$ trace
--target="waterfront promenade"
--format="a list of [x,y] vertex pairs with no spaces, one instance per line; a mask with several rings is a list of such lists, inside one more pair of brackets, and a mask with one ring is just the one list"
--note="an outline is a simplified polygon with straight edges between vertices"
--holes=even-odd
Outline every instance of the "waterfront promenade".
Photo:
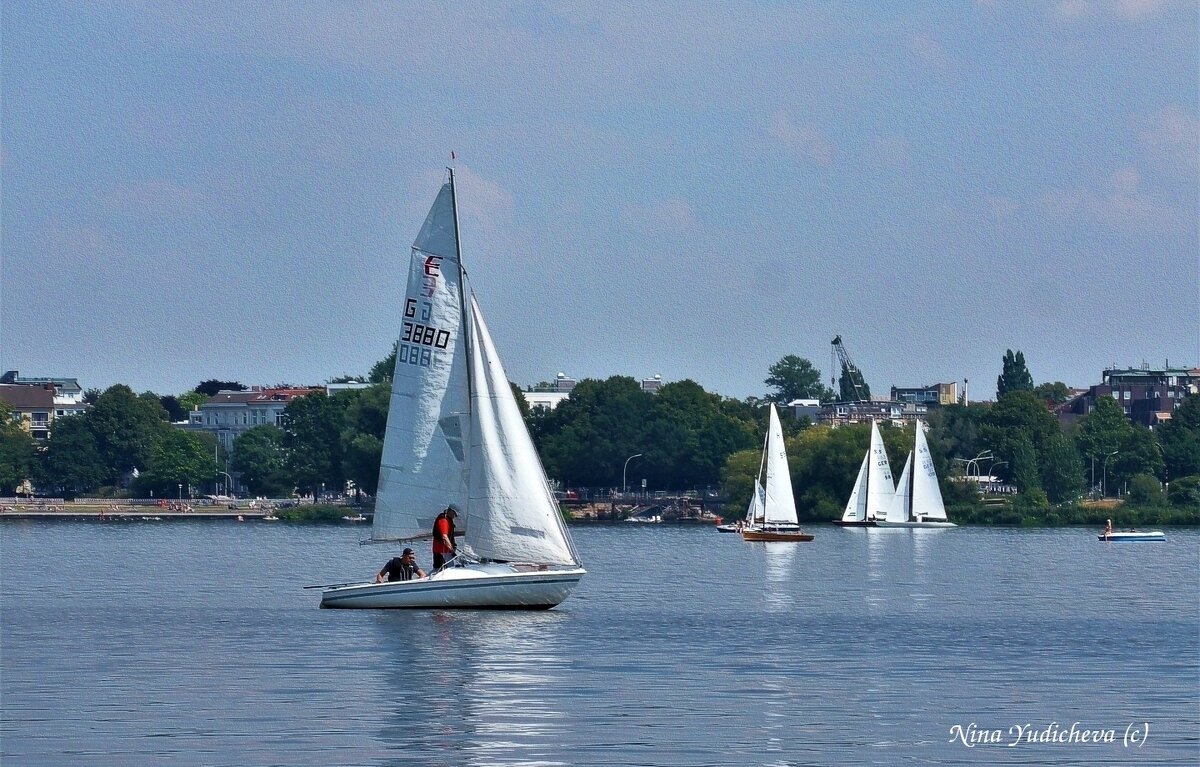
[[143,499],[78,499],[70,501],[62,499],[48,499],[0,498],[0,519],[61,520],[140,520],[203,519],[245,521],[260,520],[273,515],[280,504],[272,501],[214,501],[210,499],[177,500]]

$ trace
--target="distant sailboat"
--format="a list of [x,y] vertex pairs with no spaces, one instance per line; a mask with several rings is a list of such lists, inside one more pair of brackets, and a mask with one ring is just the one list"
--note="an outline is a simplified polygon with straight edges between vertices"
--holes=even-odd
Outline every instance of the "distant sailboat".
[[732,523],[717,525],[718,532],[739,532],[746,527],[752,526],[756,520],[761,520],[764,500],[764,491],[756,476],[754,484],[754,490],[744,520]]
[[742,531],[743,539],[749,541],[811,541],[815,536],[800,532],[781,425],[773,402],[770,406],[768,431],[765,439],[762,462],[765,468],[764,495],[761,517]]
[[324,588],[321,606],[347,608],[550,608],[562,602],[585,574],[573,545],[460,260],[456,198],[452,171],[413,245],[385,439],[372,532],[372,541],[407,541],[431,537],[435,516],[449,505],[456,506],[465,525],[459,554],[447,565],[424,578],[398,582],[343,584]]
[[865,454],[854,486],[844,511],[843,517],[834,523],[844,526],[874,526],[877,519],[884,518],[895,494],[895,490],[885,447],[876,422],[872,421],[869,447]]
[[877,527],[949,528],[957,525],[948,521],[932,459],[924,433],[923,424],[918,420],[915,425],[915,451],[909,453],[899,482],[885,518],[876,520]]

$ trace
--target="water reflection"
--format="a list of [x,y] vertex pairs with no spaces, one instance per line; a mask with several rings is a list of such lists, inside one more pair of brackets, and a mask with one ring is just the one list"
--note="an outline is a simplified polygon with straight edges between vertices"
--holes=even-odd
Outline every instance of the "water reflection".
[[568,615],[550,612],[439,611],[413,614],[403,621],[407,630],[397,632],[394,615],[379,616],[378,623],[391,665],[386,692],[393,704],[380,734],[396,758],[390,764],[462,765],[561,765],[552,755],[566,726],[566,714],[559,705],[563,697],[557,689],[568,671],[568,660],[562,654],[558,631]]
[[796,552],[800,544],[785,542],[763,542],[765,553],[765,580],[764,595],[766,608],[771,612],[785,612],[793,606]]

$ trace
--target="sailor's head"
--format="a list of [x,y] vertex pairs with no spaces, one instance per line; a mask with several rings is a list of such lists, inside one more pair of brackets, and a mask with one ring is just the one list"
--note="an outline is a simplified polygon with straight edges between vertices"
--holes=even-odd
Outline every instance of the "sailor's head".
[[415,557],[415,552],[410,548],[405,548],[402,553],[401,558],[407,560],[411,559]]
[[458,510],[455,505],[451,504],[445,510],[445,515],[450,518],[456,517],[458,514]]

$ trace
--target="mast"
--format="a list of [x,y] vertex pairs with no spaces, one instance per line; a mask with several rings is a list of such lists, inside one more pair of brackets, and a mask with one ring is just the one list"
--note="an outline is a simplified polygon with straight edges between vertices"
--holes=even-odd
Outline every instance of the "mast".
[[[463,264],[456,190],[453,167],[448,167],[451,192],[451,204],[453,216],[455,247],[457,252],[457,261],[459,273],[459,291],[461,338],[464,344],[464,357],[466,364],[467,396],[466,400],[468,429],[470,429],[473,419],[473,396],[475,389],[473,378],[472,350],[473,340],[471,336],[466,299],[467,288],[466,271]],[[469,508],[461,510],[465,523],[469,514],[470,492],[466,492],[466,502]],[[464,446],[468,456],[470,449],[469,444]]]

